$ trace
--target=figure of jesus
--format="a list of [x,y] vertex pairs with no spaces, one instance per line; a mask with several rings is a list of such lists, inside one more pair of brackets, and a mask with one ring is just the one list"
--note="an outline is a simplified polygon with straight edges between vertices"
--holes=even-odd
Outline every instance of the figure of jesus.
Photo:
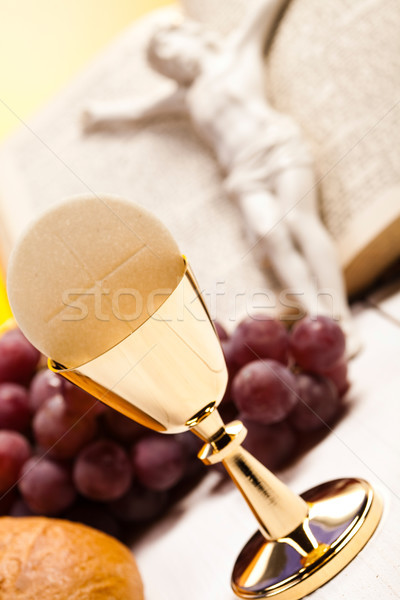
[[[84,125],[88,129],[114,121],[126,120],[136,122],[162,115],[186,114],[200,137],[212,150],[224,175],[224,189],[242,211],[251,247],[261,261],[268,260],[283,287],[296,292],[303,307],[311,315],[318,313],[341,318],[342,326],[348,334],[353,331],[342,275],[333,241],[320,220],[312,155],[300,129],[290,117],[275,110],[267,100],[263,70],[265,47],[271,39],[278,19],[289,0],[259,0],[239,28],[224,39],[199,23],[187,20],[162,26],[152,36],[148,43],[147,54],[151,67],[175,82],[173,90],[165,95],[90,107],[84,113]],[[352,354],[357,348],[356,336],[350,334],[348,353]]]

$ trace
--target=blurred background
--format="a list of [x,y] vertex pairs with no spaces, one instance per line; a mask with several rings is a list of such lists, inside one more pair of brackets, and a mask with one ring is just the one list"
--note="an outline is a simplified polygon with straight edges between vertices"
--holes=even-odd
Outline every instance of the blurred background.
[[[0,0],[0,63],[1,83],[0,106],[0,143],[23,121],[27,119],[61,89],[109,42],[135,19],[151,10],[171,3],[170,0],[68,0]],[[3,277],[0,274],[0,324],[11,316],[6,297]]]

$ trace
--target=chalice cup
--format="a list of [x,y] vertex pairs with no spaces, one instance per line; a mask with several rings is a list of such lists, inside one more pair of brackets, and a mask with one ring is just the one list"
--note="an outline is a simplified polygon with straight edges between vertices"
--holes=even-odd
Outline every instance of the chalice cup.
[[76,368],[69,368],[49,359],[49,367],[102,401],[145,426],[162,433],[177,433],[189,430],[205,442],[197,457],[209,466],[221,462],[240,491],[258,522],[258,530],[241,551],[234,567],[231,582],[234,593],[243,598],[279,597],[283,599],[298,599],[318,588],[334,576],[354,558],[375,531],[382,513],[382,502],[369,484],[360,478],[341,479],[321,484],[298,496],[241,446],[247,430],[239,420],[224,425],[217,409],[226,389],[228,375],[220,343],[195,279],[187,264],[185,274],[161,306],[133,333],[102,355]]

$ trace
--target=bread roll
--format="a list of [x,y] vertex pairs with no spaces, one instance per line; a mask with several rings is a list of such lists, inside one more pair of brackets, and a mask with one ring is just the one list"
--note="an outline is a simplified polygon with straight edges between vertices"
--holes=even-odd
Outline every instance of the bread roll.
[[66,521],[41,517],[28,517],[22,518],[0,517],[0,600],[143,600],[143,587],[136,563],[129,549],[110,536],[86,526]]

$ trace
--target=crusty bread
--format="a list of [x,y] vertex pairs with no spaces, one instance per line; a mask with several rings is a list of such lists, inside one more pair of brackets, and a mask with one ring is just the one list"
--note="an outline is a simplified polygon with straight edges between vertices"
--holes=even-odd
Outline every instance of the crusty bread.
[[143,600],[143,587],[136,563],[129,549],[110,536],[86,526],[66,521],[41,517],[28,517],[22,518],[0,517],[0,600]]

